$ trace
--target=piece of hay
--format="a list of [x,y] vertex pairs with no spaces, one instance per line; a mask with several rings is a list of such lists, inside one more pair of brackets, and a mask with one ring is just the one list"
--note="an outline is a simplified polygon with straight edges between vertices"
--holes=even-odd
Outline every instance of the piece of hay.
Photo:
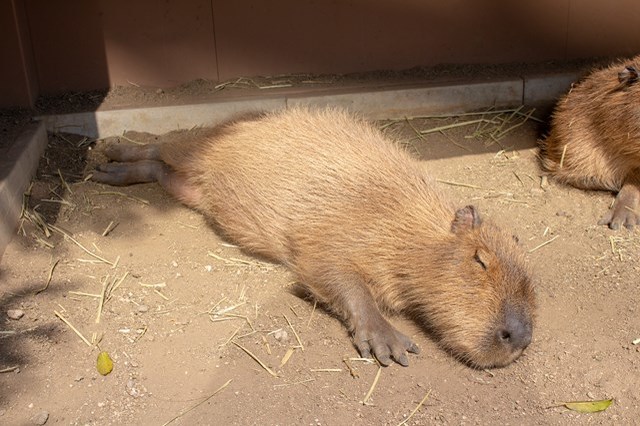
[[67,232],[60,228],[54,225],[49,224],[48,227],[53,230],[64,236],[64,238],[71,241],[88,254],[96,259],[109,265],[113,266],[114,263],[109,261],[98,255],[92,252],[86,248],[76,240]]
[[179,414],[163,424],[163,426],[166,426],[178,419],[187,413],[195,409],[201,405],[208,401],[221,391],[227,387],[232,381],[232,379],[230,379],[210,395],[204,399],[200,402],[189,408],[183,411]]
[[398,424],[398,426],[401,426],[407,423],[420,408],[428,398],[430,396],[431,390],[430,388],[429,390],[424,397],[420,402],[409,415],[408,417]]
[[436,182],[442,183],[454,186],[466,187],[469,188],[478,189],[482,189],[482,187],[475,185],[445,180],[440,179],[436,179]]
[[277,374],[273,372],[270,368],[255,355],[247,349],[235,341],[232,341],[232,343],[242,350],[261,366],[266,371],[271,375],[277,378]]
[[299,346],[300,347],[302,351],[304,351],[304,347],[298,334],[287,317],[287,316],[283,314],[283,315],[285,319],[295,336]]
[[81,332],[74,327],[71,323],[58,312],[54,310],[54,314],[59,318],[75,332],[89,347],[93,347],[93,345],[83,336]]
[[48,287],[52,279],[54,270],[55,268],[58,264],[60,260],[61,259],[57,259],[53,264],[49,271],[47,280],[43,288],[36,291],[35,293],[36,295],[46,290]]
[[376,387],[381,374],[382,368],[383,367],[378,364],[378,369],[375,376],[370,388],[361,403],[364,405],[372,405],[372,404],[368,402],[372,394]]
[[549,244],[555,240],[560,236],[558,235],[555,236],[549,240],[548,240],[529,250],[528,253],[531,253]]

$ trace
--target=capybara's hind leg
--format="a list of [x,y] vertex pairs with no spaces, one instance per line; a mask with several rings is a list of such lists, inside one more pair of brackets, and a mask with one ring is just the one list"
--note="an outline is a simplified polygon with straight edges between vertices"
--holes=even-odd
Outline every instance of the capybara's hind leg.
[[102,183],[115,186],[122,186],[139,183],[157,182],[170,194],[185,204],[191,207],[197,208],[201,199],[200,192],[188,183],[185,177],[175,172],[172,168],[162,161],[146,160],[141,161],[124,163],[108,163],[99,165],[92,175],[92,180]]
[[105,148],[104,153],[110,160],[120,162],[134,162],[144,160],[161,160],[160,155],[159,144],[136,145],[130,144],[114,144]]
[[618,193],[611,209],[603,217],[598,223],[608,225],[611,229],[616,230],[622,225],[628,229],[633,229],[635,225],[640,225],[640,169],[635,169],[629,176]]
[[122,186],[141,183],[160,181],[162,175],[172,172],[169,167],[161,161],[145,160],[143,161],[120,163],[108,163],[99,165],[93,173],[92,180],[114,186]]

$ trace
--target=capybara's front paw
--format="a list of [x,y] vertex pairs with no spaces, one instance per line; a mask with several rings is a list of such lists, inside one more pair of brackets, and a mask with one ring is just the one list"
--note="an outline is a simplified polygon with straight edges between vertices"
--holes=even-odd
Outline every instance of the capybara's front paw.
[[602,217],[598,223],[600,225],[607,225],[614,230],[618,230],[621,225],[631,230],[636,225],[640,225],[640,211],[638,211],[640,200],[640,191],[637,187],[630,185],[625,185],[618,194],[611,209]]
[[367,358],[374,356],[382,366],[387,366],[394,361],[403,366],[408,366],[409,362],[406,353],[407,352],[418,354],[420,351],[416,344],[403,334],[398,331],[382,317],[376,321],[369,321],[354,330],[354,342],[362,357]]

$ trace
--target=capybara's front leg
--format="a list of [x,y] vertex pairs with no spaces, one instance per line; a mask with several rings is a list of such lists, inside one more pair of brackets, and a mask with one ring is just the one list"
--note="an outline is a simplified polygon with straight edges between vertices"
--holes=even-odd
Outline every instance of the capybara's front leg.
[[640,169],[635,169],[629,176],[618,193],[612,207],[603,217],[598,223],[607,225],[614,230],[618,230],[622,225],[628,229],[633,229],[635,225],[640,224]]
[[316,282],[308,287],[335,312],[342,316],[352,333],[355,345],[362,357],[367,358],[373,356],[383,365],[387,366],[394,361],[404,366],[408,366],[408,360],[406,352],[419,353],[419,349],[411,339],[394,328],[382,315],[371,293],[364,282],[356,276],[349,274],[325,274],[326,282]]

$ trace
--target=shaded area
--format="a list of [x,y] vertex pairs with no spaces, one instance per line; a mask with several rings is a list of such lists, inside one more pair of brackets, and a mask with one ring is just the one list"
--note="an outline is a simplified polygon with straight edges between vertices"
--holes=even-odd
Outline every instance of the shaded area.
[[[15,391],[15,387],[4,381],[10,374],[21,374],[25,376],[23,369],[34,361],[32,349],[26,347],[31,343],[42,345],[48,345],[55,344],[59,338],[63,325],[57,320],[48,318],[44,319],[38,316],[38,305],[46,298],[59,298],[68,288],[54,286],[39,294],[37,293],[43,289],[44,283],[31,281],[23,284],[18,292],[5,291],[0,297],[0,371],[5,369],[0,376],[0,383],[5,382],[0,388],[0,407],[4,402],[8,395]],[[9,319],[6,312],[12,309],[19,309],[25,312],[24,317],[18,320]],[[6,267],[0,267],[0,282],[4,281],[6,273]]]

